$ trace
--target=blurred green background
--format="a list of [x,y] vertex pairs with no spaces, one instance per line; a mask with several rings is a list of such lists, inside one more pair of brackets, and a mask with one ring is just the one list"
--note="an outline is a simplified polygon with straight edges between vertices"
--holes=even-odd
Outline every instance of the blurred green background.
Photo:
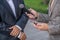
[[32,8],[37,11],[41,13],[47,13],[48,5],[49,0],[24,0],[26,7],[27,8]]

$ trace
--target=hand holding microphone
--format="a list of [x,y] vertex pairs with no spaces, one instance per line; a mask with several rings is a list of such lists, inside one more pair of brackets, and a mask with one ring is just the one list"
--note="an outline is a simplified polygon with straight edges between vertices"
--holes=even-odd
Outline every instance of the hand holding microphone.
[[25,11],[27,16],[31,19],[36,19],[38,15],[36,11],[30,8],[31,9],[26,9],[24,5],[25,4],[20,4],[19,7]]

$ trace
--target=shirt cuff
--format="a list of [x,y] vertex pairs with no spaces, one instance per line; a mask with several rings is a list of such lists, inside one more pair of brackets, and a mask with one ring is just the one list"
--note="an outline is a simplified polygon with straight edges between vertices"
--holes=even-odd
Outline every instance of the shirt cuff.
[[14,25],[21,30],[23,29],[17,25]]
[[18,37],[20,40],[21,33],[20,31],[20,35],[19,33]]

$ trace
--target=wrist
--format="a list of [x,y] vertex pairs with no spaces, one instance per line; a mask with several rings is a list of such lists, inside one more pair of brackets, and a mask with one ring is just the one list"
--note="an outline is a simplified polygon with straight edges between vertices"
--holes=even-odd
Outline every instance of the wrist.
[[22,30],[22,28],[17,25],[14,25],[20,30]]
[[21,36],[21,31],[18,36],[19,40]]

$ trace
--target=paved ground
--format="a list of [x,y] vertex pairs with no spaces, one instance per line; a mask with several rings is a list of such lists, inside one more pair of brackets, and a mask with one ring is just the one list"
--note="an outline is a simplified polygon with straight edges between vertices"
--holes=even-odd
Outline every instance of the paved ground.
[[25,31],[25,32],[27,36],[27,40],[48,40],[48,38],[49,36],[47,31],[41,31],[34,28],[32,24],[31,20],[29,20],[26,26]]

